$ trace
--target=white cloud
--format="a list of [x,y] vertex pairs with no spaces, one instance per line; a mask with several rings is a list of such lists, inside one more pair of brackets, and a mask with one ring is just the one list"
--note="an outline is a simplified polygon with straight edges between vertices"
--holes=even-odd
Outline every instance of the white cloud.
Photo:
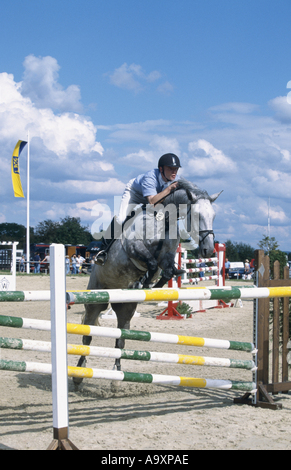
[[155,160],[155,156],[153,152],[151,151],[139,150],[139,151],[131,153],[122,158],[121,161],[130,165],[141,169],[144,168],[148,168],[150,163],[150,165],[154,165]]
[[100,165],[101,170],[105,172],[108,171],[112,171],[114,170],[114,166],[110,163],[108,162],[102,161],[97,163]]
[[261,174],[263,175],[252,177],[252,184],[257,194],[262,195],[273,197],[277,198],[280,197],[284,199],[291,199],[290,173],[286,173],[278,170],[268,169]]
[[158,160],[162,154],[170,152],[179,155],[180,153],[180,148],[178,140],[176,138],[172,138],[161,135],[156,135],[150,140],[149,145],[153,150],[145,150],[141,149],[138,151],[130,153],[121,159],[121,161],[129,165],[140,169],[140,173],[145,172],[153,168],[157,168]]
[[270,205],[270,210],[268,207],[268,202],[266,201],[262,201],[259,205],[257,211],[263,213],[261,214],[267,218],[269,214],[272,221],[276,221],[276,223],[279,223],[284,224],[290,222],[289,218],[288,218],[283,209],[279,206]]
[[42,139],[44,147],[48,150],[63,158],[67,156],[70,152],[88,154],[91,152],[103,153],[103,148],[101,144],[96,141],[96,134],[97,130],[92,121],[78,114],[63,113],[56,116],[50,108],[37,108],[34,103],[30,98],[22,96],[21,91],[21,84],[14,81],[13,75],[5,73],[0,73],[0,138],[11,140],[26,139],[28,129],[30,132],[30,138],[37,137]]
[[[86,201],[79,203],[72,204],[68,203],[53,203],[50,208],[44,212],[44,217],[49,219],[56,220],[69,216],[70,217],[80,218],[83,224],[92,224],[98,216],[100,212],[96,213],[96,209],[103,205],[97,200],[93,200],[91,201]],[[109,224],[111,218],[108,223]]]
[[174,88],[172,84],[170,82],[166,81],[157,87],[157,91],[162,94],[166,95],[170,95],[174,90]]
[[137,93],[143,90],[146,83],[153,83],[161,78],[161,74],[157,71],[153,71],[148,74],[145,73],[140,65],[134,64],[128,65],[127,63],[123,63],[119,68],[115,69],[113,73],[108,74],[110,79],[111,84],[120,88],[133,91]]
[[44,57],[35,57],[34,55],[30,55],[25,58],[23,65],[25,69],[23,79],[21,86],[21,94],[26,97],[29,97],[36,107],[41,108],[50,108],[62,111],[73,111],[82,112],[81,96],[79,87],[76,85],[70,85],[65,91],[58,81],[59,76],[58,72],[60,68],[56,59],[50,56]]
[[229,103],[224,103],[220,105],[214,106],[210,108],[209,107],[209,111],[214,112],[225,112],[223,111],[240,114],[249,114],[259,109],[259,106],[251,103],[235,102],[227,102]]
[[150,146],[156,150],[157,154],[162,154],[158,156],[160,156],[163,154],[170,152],[179,155],[180,153],[180,145],[177,139],[177,138],[168,137],[163,135],[155,135],[151,141]]
[[288,101],[286,96],[279,96],[269,101],[269,104],[271,108],[275,111],[275,118],[279,120],[280,122],[285,123],[290,123],[291,121],[291,105]]
[[282,156],[282,162],[289,162],[291,159],[291,155],[289,150],[281,148],[279,145],[274,142],[270,140],[271,141],[268,141],[270,147],[272,147],[279,151]]
[[109,180],[104,182],[88,180],[69,180],[62,182],[55,183],[51,183],[49,186],[53,188],[62,190],[68,193],[72,193],[87,194],[100,195],[105,197],[105,195],[118,195],[122,194],[125,187],[125,184],[115,178],[109,178]]
[[190,154],[190,158],[188,162],[189,169],[191,169],[191,173],[198,176],[202,176],[225,173],[232,173],[236,172],[237,168],[236,164],[220,150],[215,148],[211,143],[203,139],[198,140],[189,143],[188,148]]

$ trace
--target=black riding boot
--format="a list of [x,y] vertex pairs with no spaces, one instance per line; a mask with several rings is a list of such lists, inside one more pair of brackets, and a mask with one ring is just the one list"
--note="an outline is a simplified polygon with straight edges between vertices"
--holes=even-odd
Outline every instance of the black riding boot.
[[116,220],[114,216],[102,239],[102,244],[100,250],[97,254],[95,259],[95,263],[99,265],[104,265],[107,259],[109,249],[117,238],[120,238],[121,232],[121,226]]

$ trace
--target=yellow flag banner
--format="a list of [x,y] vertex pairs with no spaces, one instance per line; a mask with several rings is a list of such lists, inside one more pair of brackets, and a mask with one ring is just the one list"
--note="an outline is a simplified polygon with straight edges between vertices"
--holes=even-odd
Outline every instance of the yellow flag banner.
[[14,196],[16,197],[20,197],[24,198],[24,194],[23,191],[20,177],[19,164],[19,159],[21,152],[27,143],[28,142],[19,140],[16,145],[12,156],[11,168],[12,180],[14,192]]

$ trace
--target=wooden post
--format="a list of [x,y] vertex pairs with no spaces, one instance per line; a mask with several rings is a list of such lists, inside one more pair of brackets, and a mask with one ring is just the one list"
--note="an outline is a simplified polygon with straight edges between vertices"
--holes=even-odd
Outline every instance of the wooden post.
[[[289,309],[289,298],[283,298],[283,310],[282,333],[282,338],[283,342],[282,351],[282,382],[288,382],[288,367],[287,356],[289,351],[287,346],[289,339],[289,314],[290,316]],[[284,280],[288,280],[290,283],[289,276],[289,268],[287,265],[284,269]],[[288,393],[288,389],[284,393]]]
[[[279,383],[279,347],[280,325],[280,298],[274,298],[273,301],[273,341],[272,364],[272,383]],[[280,264],[278,260],[274,264],[274,280],[280,280]]]
[[[257,377],[258,383],[268,384],[269,380],[269,299],[259,299],[258,302],[258,343],[256,346],[258,350],[258,365]],[[256,250],[255,255],[255,270],[258,271],[258,287],[268,287],[269,283],[269,270],[270,272],[269,258],[264,256],[264,250]],[[258,396],[258,401],[260,401],[260,396]],[[261,395],[259,391],[257,395]]]

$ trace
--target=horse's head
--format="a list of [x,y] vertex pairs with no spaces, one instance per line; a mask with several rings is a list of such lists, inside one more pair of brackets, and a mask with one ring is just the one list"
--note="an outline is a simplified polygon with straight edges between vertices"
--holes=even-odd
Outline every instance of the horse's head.
[[[215,216],[215,212],[211,204],[218,198],[222,191],[209,197],[207,192],[199,189],[199,188],[183,178],[179,179],[179,185],[173,194],[173,198],[174,202],[177,206],[181,204],[187,204],[188,209],[187,214],[187,224],[188,228],[191,227],[191,232],[196,225],[196,233],[191,233],[192,237],[198,241],[198,235],[199,237],[199,256],[203,258],[207,258],[212,256],[214,249],[214,238],[213,223]],[[198,217],[199,213],[199,229],[197,224],[191,222],[191,217]],[[195,211],[191,210],[193,203],[195,206]]]
[[214,249],[214,238],[213,223],[215,216],[215,212],[212,206],[212,204],[218,197],[222,192],[209,196],[207,194],[207,197],[198,199],[199,207],[199,256],[205,258],[211,257],[213,253]]

